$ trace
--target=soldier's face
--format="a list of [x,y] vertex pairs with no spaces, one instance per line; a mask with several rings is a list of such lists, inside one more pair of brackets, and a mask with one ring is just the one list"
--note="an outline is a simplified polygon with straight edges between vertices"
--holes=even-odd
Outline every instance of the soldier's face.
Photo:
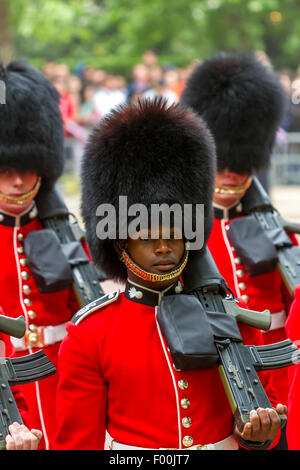
[[[247,181],[250,175],[248,174],[240,174],[232,172],[228,169],[221,171],[217,171],[215,179],[215,188],[223,188],[227,189],[234,190],[240,186],[244,185]],[[226,207],[230,207],[236,204],[244,195],[247,189],[247,187],[244,191],[236,194],[224,194],[215,192],[213,200],[217,204]]]
[[[38,176],[36,172],[30,171],[21,172],[15,169],[9,168],[0,168],[0,193],[1,193],[7,196],[18,197],[22,196],[30,191],[35,185],[37,181]],[[23,204],[19,204],[10,202],[3,201],[0,197],[0,210],[1,210],[15,214],[21,213],[27,209],[32,205],[32,199],[30,199]]]
[[[130,238],[128,240],[127,250],[133,260],[147,272],[158,274],[165,274],[171,271],[178,266],[184,254],[184,242],[182,238],[175,238],[174,229],[170,228],[170,238],[164,238],[163,234],[159,232],[159,238],[155,239],[150,237],[151,232],[145,234],[141,234],[139,238],[134,240]],[[175,282],[174,278],[173,280],[151,283],[148,281],[143,281],[143,285],[147,286],[153,289],[163,289]],[[134,278],[136,279],[131,279],[141,284],[141,279]],[[129,271],[129,278],[135,275]]]

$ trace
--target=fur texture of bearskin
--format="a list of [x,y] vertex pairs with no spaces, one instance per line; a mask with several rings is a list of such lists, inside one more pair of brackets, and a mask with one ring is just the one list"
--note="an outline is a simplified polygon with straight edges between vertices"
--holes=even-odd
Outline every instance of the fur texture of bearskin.
[[219,170],[227,169],[242,174],[249,174],[256,170],[260,170],[268,166],[277,131],[283,119],[286,107],[287,99],[284,90],[271,66],[264,63],[252,54],[221,53],[216,56],[206,60],[196,67],[189,77],[181,98],[181,103],[189,106],[205,120],[214,137],[217,151],[217,164]]
[[99,219],[96,215],[97,206],[107,203],[114,205],[118,217],[119,195],[127,196],[128,206],[135,203],[141,203],[149,208],[151,204],[204,204],[205,210],[205,242],[210,232],[212,221],[212,201],[215,171],[215,147],[212,137],[205,124],[196,114],[180,105],[167,106],[165,100],[157,99],[153,101],[147,100],[118,108],[103,119],[91,134],[85,150],[82,165],[82,214],[85,224],[87,239],[93,259],[110,278],[122,281],[126,279],[126,267],[118,260],[112,240],[100,240],[96,234],[96,226]]
[[62,118],[59,108],[60,95],[54,87],[44,75],[36,69],[25,62],[17,60],[5,66],[0,66],[0,79],[4,85],[5,97],[5,104],[0,104],[0,166],[14,168],[24,171],[29,170],[36,171],[42,178],[42,187],[50,188],[62,173],[64,166],[64,142]]

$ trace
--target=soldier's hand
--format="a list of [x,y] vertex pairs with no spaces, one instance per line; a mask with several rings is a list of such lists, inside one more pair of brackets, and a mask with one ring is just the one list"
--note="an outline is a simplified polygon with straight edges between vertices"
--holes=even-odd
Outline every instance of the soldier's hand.
[[16,422],[9,426],[10,435],[6,436],[6,450],[36,450],[39,444],[42,437],[42,431],[34,429],[30,430],[24,425],[20,425],[20,424]]
[[286,406],[279,403],[276,407],[276,411],[272,408],[259,408],[250,412],[250,422],[245,424],[242,434],[236,427],[235,433],[243,439],[248,441],[259,442],[263,442],[274,439],[281,425],[280,414],[286,414],[287,410]]

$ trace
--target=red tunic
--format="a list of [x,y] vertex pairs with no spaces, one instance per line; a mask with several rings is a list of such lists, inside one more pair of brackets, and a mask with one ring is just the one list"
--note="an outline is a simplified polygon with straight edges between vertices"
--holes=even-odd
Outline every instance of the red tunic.
[[[213,227],[208,242],[208,246],[220,272],[226,281],[228,286],[233,292],[236,298],[240,299],[244,303],[252,310],[261,311],[269,309],[272,315],[272,324],[270,330],[263,333],[264,343],[269,344],[277,342],[286,339],[285,327],[286,311],[286,304],[289,299],[278,270],[273,272],[254,276],[249,276],[244,266],[231,245],[227,236],[228,227],[232,219],[240,215],[232,209],[228,215],[220,209],[215,209],[215,215]],[[275,385],[279,403],[287,404],[288,388],[288,368],[282,368],[273,371]],[[296,243],[295,239],[292,240]]]
[[[172,359],[156,319],[156,310],[154,306],[143,304],[144,300],[126,298],[126,292],[119,295],[117,299],[100,309],[96,307],[80,324],[68,324],[68,334],[62,344],[59,355],[59,370],[60,376],[57,407],[58,413],[58,431],[54,441],[53,449],[103,449],[106,429],[113,439],[124,444],[147,448],[173,448],[186,449],[185,442],[190,445],[216,443],[233,433],[232,413],[219,376],[218,368],[179,371],[174,368]],[[244,340],[253,344],[254,340],[259,342],[260,331],[242,326]],[[263,372],[260,376],[273,404],[276,400],[269,373]]]
[[[292,450],[300,450],[300,372],[300,363],[290,368],[290,372],[289,376],[290,380],[290,390],[288,400],[288,413],[287,436],[289,448]],[[292,304],[286,325],[287,336],[300,348],[300,285],[295,288],[295,299]]]
[[[28,266],[23,246],[24,241],[29,232],[43,229],[42,225],[38,218],[35,210],[18,217],[9,216],[1,211],[0,216],[0,249],[1,255],[0,278],[0,303],[6,315],[16,317],[23,315],[26,321],[28,334],[35,333],[38,326],[60,325],[69,320],[78,309],[78,304],[71,289],[64,290],[53,293],[40,293]],[[55,405],[56,399],[56,390],[58,377],[57,373],[49,377],[23,386],[24,393],[29,407],[32,427],[42,430],[44,437],[40,448],[49,448],[49,444],[56,429]],[[57,366],[57,356],[60,340],[43,348],[30,346],[24,350],[16,351],[17,356],[25,356],[42,348],[54,365]]]

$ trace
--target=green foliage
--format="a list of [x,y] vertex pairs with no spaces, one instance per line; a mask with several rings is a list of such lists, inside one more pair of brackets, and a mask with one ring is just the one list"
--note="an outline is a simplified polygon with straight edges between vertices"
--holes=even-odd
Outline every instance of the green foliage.
[[298,0],[206,0],[109,0],[23,0],[10,0],[10,14],[17,56],[25,57],[38,66],[48,60],[64,62],[73,67],[78,61],[118,73],[129,73],[133,65],[139,61],[143,52],[150,48],[158,53],[161,63],[170,62],[176,65],[186,65],[196,58],[203,58],[218,50],[239,49],[261,49],[267,52],[275,66],[297,68],[300,49],[299,37],[300,33],[300,24],[298,20],[300,6]]

